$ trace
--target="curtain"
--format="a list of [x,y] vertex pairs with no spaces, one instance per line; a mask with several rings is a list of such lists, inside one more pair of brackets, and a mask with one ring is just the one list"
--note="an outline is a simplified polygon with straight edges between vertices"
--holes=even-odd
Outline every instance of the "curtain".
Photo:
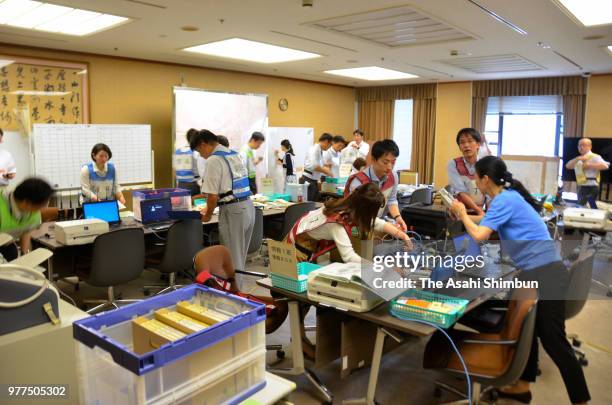
[[488,101],[488,97],[473,97],[472,102],[472,127],[474,128],[482,134],[484,134],[487,110]]
[[563,137],[583,137],[584,120],[586,99],[586,95],[563,95]]
[[429,83],[427,84],[417,84],[398,86],[386,86],[357,88],[356,91],[356,102],[391,100],[406,99],[421,99],[425,98],[432,99],[436,98],[437,86],[438,85]]
[[435,130],[436,98],[427,98],[425,99],[415,99],[413,106],[413,130],[411,170],[419,172],[419,182],[427,184],[433,182],[434,162]]
[[359,103],[358,112],[358,126],[364,133],[364,140],[371,145],[378,140],[387,139],[392,139],[392,133],[394,106],[395,100],[390,100],[386,101],[367,101]]
[[520,79],[498,80],[473,81],[473,97],[529,96],[542,95],[586,95],[587,79],[577,76],[568,76],[566,77],[555,77],[533,78]]

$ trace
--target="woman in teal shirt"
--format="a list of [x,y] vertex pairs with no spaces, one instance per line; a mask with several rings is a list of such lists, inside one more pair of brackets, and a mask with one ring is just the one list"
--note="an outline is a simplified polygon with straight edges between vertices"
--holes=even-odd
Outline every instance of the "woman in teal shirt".
[[579,404],[588,403],[590,396],[583,372],[566,337],[565,330],[565,293],[568,283],[568,272],[544,223],[538,213],[540,208],[535,200],[518,180],[513,179],[504,162],[499,157],[487,156],[476,162],[476,184],[482,193],[487,195],[493,200],[484,216],[472,217],[467,214],[465,206],[455,199],[451,210],[463,223],[469,235],[477,241],[487,240],[494,231],[499,234],[503,250],[522,271],[521,279],[538,281],[539,298],[537,308],[535,334],[528,363],[519,381],[512,386],[500,390],[500,396],[507,397],[526,403],[531,401],[530,383],[535,382],[538,365],[538,337],[545,350],[559,368],[572,403]]

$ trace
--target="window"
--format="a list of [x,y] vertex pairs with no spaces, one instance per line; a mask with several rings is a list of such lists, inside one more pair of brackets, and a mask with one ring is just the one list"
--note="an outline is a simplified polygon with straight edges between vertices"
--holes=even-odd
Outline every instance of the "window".
[[485,136],[492,153],[498,156],[504,155],[517,155],[560,156],[561,140],[563,131],[562,122],[562,96],[527,96],[525,97],[489,97],[485,127]]
[[393,131],[393,139],[399,147],[400,153],[395,165],[395,170],[409,170],[411,164],[412,142],[412,131],[413,109],[413,100],[409,99],[410,100],[396,100],[394,108]]

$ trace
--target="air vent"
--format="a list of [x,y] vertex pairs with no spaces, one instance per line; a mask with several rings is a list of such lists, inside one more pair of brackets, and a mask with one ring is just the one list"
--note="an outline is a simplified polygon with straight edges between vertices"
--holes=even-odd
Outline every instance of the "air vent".
[[459,68],[464,69],[477,74],[492,73],[515,72],[529,71],[544,70],[545,68],[530,61],[517,54],[510,54],[506,55],[500,55],[476,57],[458,58],[439,60],[439,62]]
[[307,25],[369,41],[391,47],[398,47],[446,42],[460,40],[475,39],[472,35],[451,26],[412,7],[406,6],[401,6],[321,20],[307,23]]

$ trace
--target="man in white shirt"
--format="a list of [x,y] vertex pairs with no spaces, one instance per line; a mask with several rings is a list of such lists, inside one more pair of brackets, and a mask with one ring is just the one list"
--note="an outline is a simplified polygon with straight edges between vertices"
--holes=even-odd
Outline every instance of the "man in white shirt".
[[[9,185],[9,180],[13,179],[16,175],[17,171],[15,161],[11,153],[3,149],[0,149],[0,187],[5,187]],[[2,143],[4,134],[1,128],[0,131],[0,143]]]
[[241,159],[248,172],[249,183],[252,194],[257,194],[256,175],[256,165],[260,163],[264,158],[260,156],[255,158],[255,150],[259,149],[265,140],[264,135],[260,132],[257,131],[252,133],[251,137],[248,143],[242,146],[239,153]]
[[299,184],[309,183],[307,194],[307,201],[318,201],[319,197],[319,188],[318,183],[322,175],[332,176],[331,170],[325,166],[323,158],[323,153],[331,147],[333,136],[328,133],[323,133],[319,138],[318,143],[314,145],[310,148],[305,160],[304,167],[304,173],[299,180]]
[[340,171],[340,159],[341,151],[346,147],[346,142],[344,138],[340,135],[335,135],[332,139],[332,145],[323,155],[324,165],[332,170],[332,177],[338,178]]
[[341,164],[348,164],[352,165],[355,160],[360,157],[366,159],[370,150],[370,145],[363,140],[363,132],[357,128],[353,133],[354,138],[342,152],[341,159]]
[[[255,221],[255,209],[251,200],[247,172],[241,159],[236,152],[221,145],[218,141],[218,137],[208,130],[203,130],[190,139],[190,148],[206,159],[206,171],[202,187],[202,193],[206,194],[206,208],[202,210],[202,222],[209,222],[213,216],[215,208],[219,206],[218,222],[220,242],[229,249],[235,269],[245,270],[247,252],[251,238]],[[239,288],[242,284],[238,279]]]
[[581,138],[578,144],[578,148],[580,155],[566,163],[566,168],[575,171],[578,188],[578,204],[583,206],[589,203],[590,208],[596,208],[595,201],[598,199],[599,191],[600,171],[608,170],[610,163],[605,161],[601,156],[592,152],[592,141],[588,138]]

